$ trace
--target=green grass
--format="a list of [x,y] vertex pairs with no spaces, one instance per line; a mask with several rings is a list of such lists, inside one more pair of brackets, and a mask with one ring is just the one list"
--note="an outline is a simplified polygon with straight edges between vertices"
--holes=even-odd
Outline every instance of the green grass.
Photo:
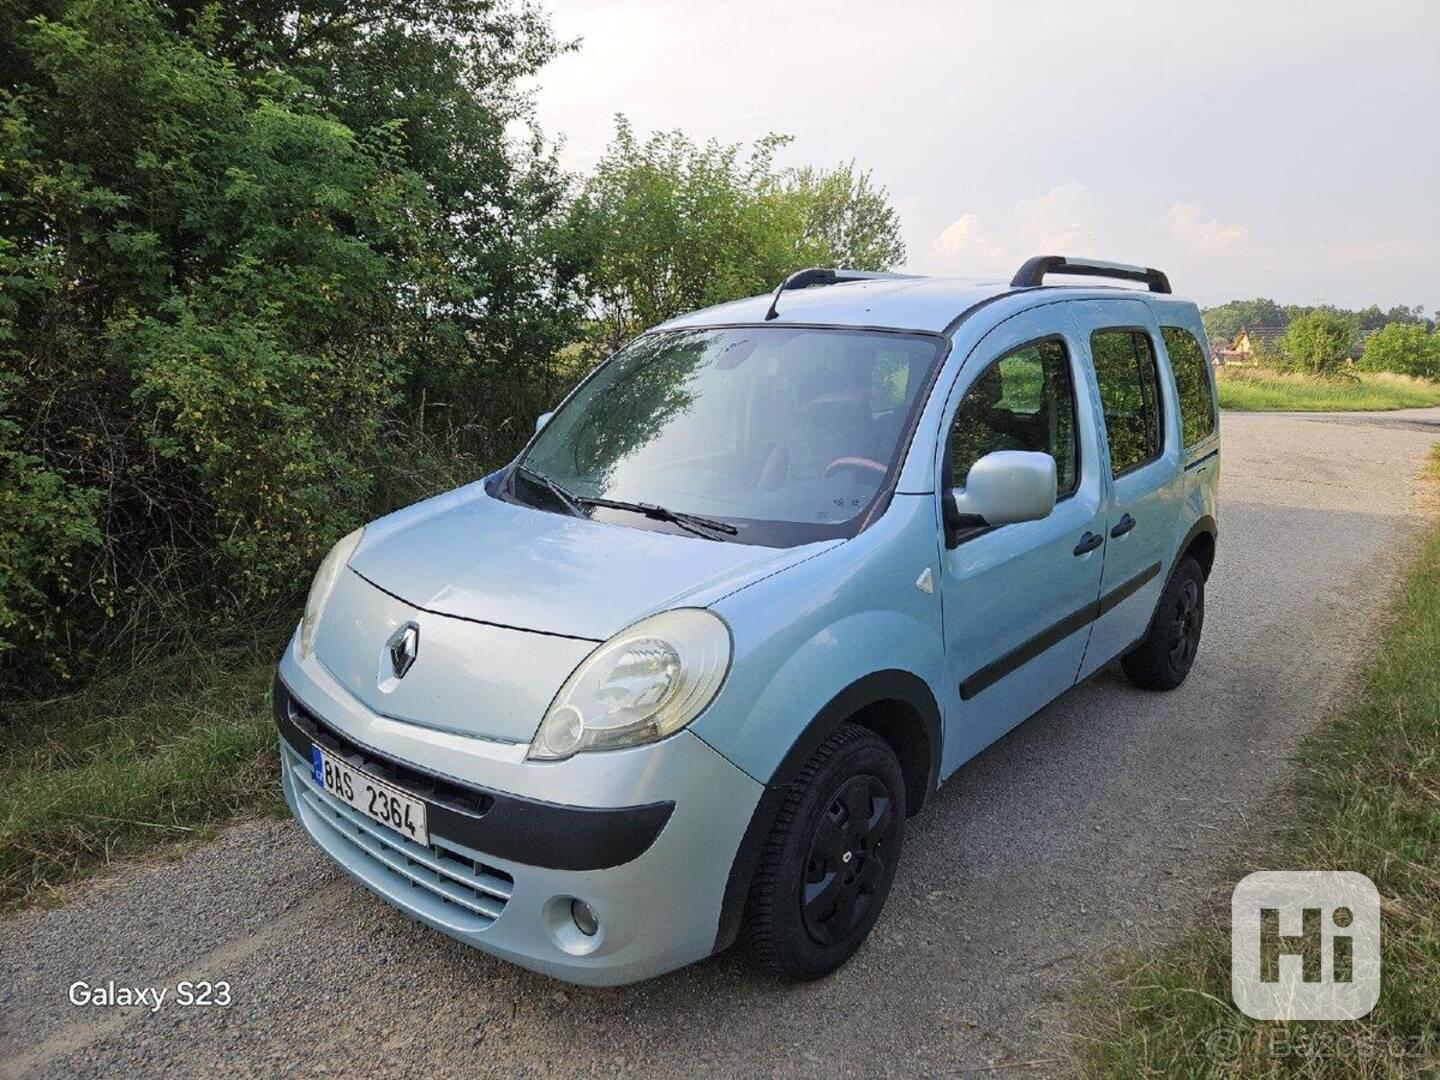
[[1220,406],[1225,409],[1248,411],[1377,411],[1440,405],[1440,383],[1409,376],[1390,373],[1362,372],[1339,378],[1325,378],[1261,367],[1240,368],[1227,366],[1216,370]]
[[125,672],[96,681],[77,693],[53,700],[8,707],[0,731],[0,904],[45,900],[60,885],[103,869],[113,861],[207,838],[219,825],[248,814],[281,810],[274,726],[269,714],[269,690],[281,644],[276,633],[267,631],[246,642],[221,644],[181,640],[164,653],[136,657]]
[[[1253,1022],[1231,1006],[1229,987],[1228,891],[1187,938],[1161,955],[1126,957],[1084,1008],[1091,1023],[1083,1072],[1096,1076],[1362,1076],[1433,1075],[1440,1070],[1440,529],[1426,542],[1397,597],[1393,618],[1348,707],[1332,724],[1303,744],[1293,804],[1282,832],[1246,845],[1233,880],[1254,869],[1345,869],[1367,874],[1381,891],[1383,915],[1382,996],[1374,1012],[1358,1022],[1304,1023]],[[1440,482],[1440,450],[1435,449],[1433,473]]]

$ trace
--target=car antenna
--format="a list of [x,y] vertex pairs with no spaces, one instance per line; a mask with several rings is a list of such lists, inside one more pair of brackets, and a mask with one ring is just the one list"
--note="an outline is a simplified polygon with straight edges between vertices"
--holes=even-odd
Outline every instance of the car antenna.
[[913,278],[917,275],[888,272],[875,272],[822,268],[807,268],[795,272],[786,277],[774,291],[764,321],[770,321],[778,317],[778,303],[782,294],[786,291],[806,288],[812,286],[871,280],[893,280]]

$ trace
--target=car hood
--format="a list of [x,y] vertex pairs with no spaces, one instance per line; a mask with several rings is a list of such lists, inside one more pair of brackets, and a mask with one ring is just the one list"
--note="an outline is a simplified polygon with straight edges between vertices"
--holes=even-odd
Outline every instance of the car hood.
[[593,521],[510,503],[492,496],[478,482],[372,522],[348,565],[375,585],[419,609],[496,625],[601,641],[645,615],[678,605],[703,605],[838,542],[830,541],[784,549],[707,540]]

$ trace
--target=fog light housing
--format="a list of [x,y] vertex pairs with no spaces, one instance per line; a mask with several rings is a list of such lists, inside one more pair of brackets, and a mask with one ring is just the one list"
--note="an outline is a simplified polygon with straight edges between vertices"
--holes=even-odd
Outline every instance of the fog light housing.
[[570,910],[573,921],[582,934],[588,937],[592,937],[598,932],[598,919],[591,907],[583,901],[578,899],[571,899]]

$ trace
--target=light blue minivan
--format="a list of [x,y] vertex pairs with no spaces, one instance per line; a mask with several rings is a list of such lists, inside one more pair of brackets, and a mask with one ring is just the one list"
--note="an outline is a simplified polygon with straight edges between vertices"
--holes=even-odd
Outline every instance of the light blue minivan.
[[[425,923],[495,955],[575,983],[616,984],[655,975],[745,940],[760,967],[796,979],[829,974],[858,948],[880,915],[902,854],[906,823],[961,764],[1079,681],[1117,659],[1135,684],[1163,691],[1181,684],[1196,657],[1216,539],[1219,433],[1214,386],[1199,312],[1154,269],[1044,255],[1028,261],[1008,285],[832,270],[801,270],[769,295],[698,311],[646,332],[597,369],[568,396],[511,464],[489,477],[386,517],[343,539],[323,561],[274,687],[285,797],[305,831],[354,878]],[[1048,275],[1110,279],[1145,286],[1044,284]]]

